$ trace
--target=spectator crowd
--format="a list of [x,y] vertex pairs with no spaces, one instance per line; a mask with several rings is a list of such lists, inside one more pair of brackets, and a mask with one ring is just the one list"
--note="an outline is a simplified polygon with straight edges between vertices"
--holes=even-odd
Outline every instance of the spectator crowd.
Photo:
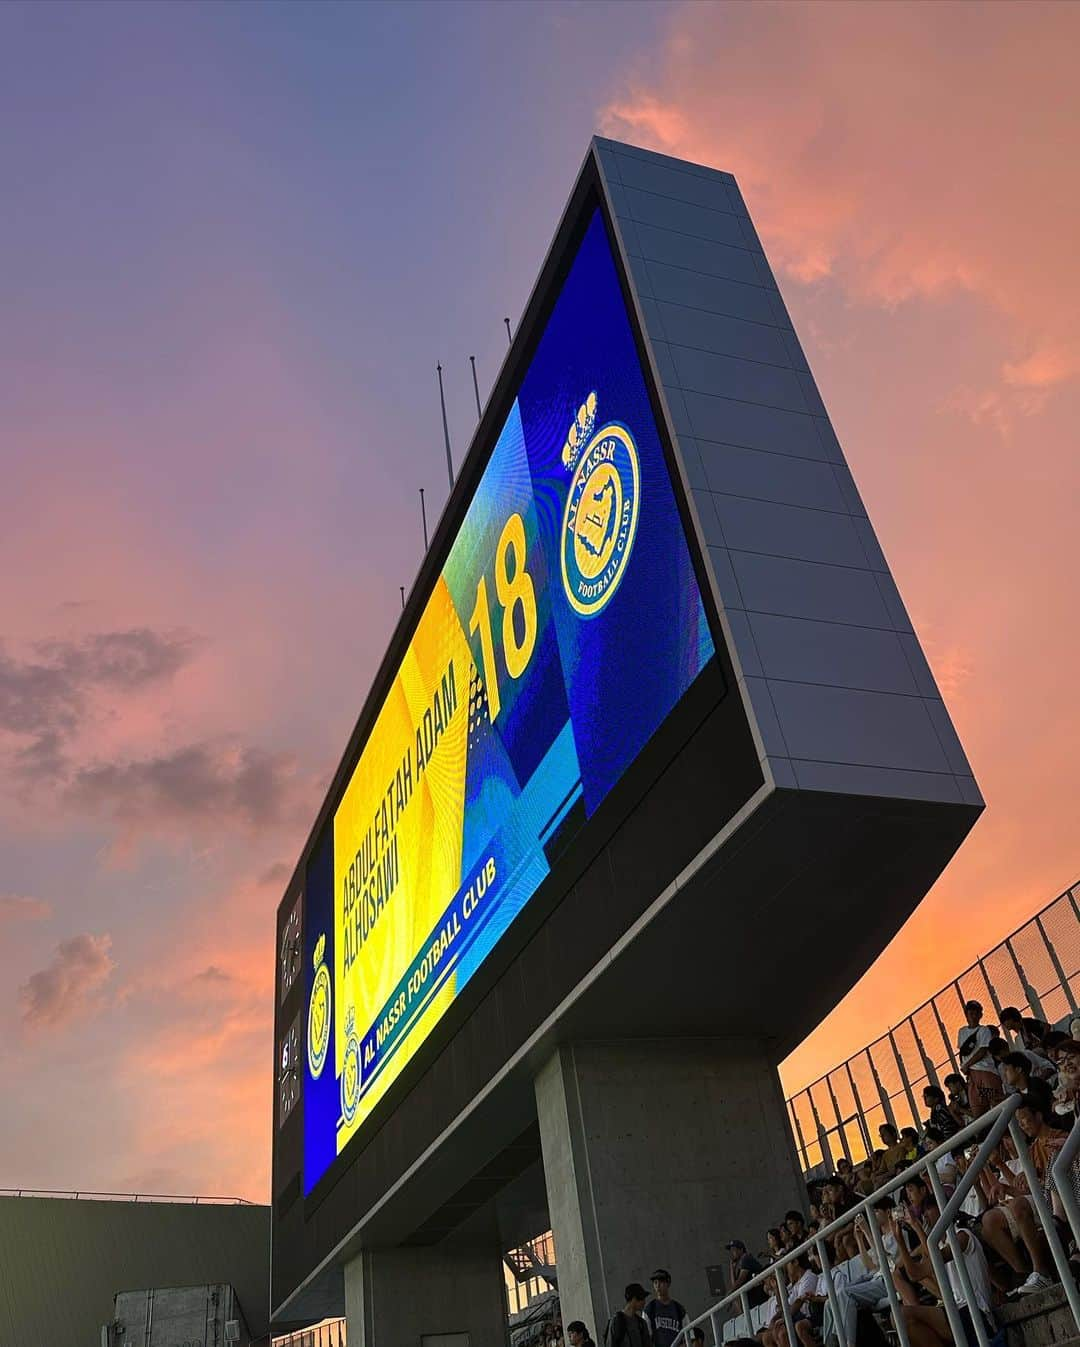
[[[927,1240],[941,1213],[929,1182],[917,1174],[872,1205],[872,1220],[851,1210],[933,1151],[942,1151],[933,1163],[945,1199],[952,1195],[975,1155],[977,1143],[946,1149],[948,1142],[1010,1094],[1023,1097],[1015,1116],[1062,1243],[1080,1272],[1080,1256],[1049,1173],[1080,1111],[1080,1021],[1072,1021],[1069,1034],[1010,1007],[1002,1011],[1000,1027],[983,1023],[983,1006],[971,1000],[956,1041],[960,1071],[921,1091],[925,1114],[920,1128],[883,1123],[878,1130],[880,1146],[859,1165],[841,1157],[834,1172],[807,1184],[807,1211],[792,1210],[765,1232],[763,1249],[755,1256],[741,1239],[729,1243],[729,1285],[735,1291],[787,1258],[783,1271],[754,1284],[747,1297],[751,1306],[765,1304],[763,1327],[755,1335],[762,1347],[789,1347],[780,1296],[787,1299],[797,1340],[790,1347],[828,1347],[839,1340],[828,1295],[830,1280],[849,1345],[883,1347],[883,1322],[876,1316],[889,1305],[888,1278],[902,1311],[911,1347],[949,1347],[953,1342]],[[1051,1288],[1060,1280],[1014,1145],[1007,1133],[973,1184],[961,1208],[959,1246],[977,1305],[970,1307],[950,1249],[942,1250],[953,1296],[960,1308],[970,1346],[976,1347],[970,1315],[981,1314],[991,1340],[996,1335],[995,1310],[1007,1300]],[[789,1256],[827,1228],[822,1241],[830,1270],[826,1273],[816,1248]],[[1070,1187],[1080,1198],[1080,1166],[1073,1165]]]
[[[1080,1020],[1071,1021],[1069,1034],[1010,1007],[1002,1011],[1000,1028],[983,1022],[983,1006],[971,1000],[956,1042],[960,1071],[921,1091],[925,1114],[920,1128],[880,1124],[878,1148],[859,1165],[841,1157],[834,1172],[807,1184],[805,1211],[792,1209],[764,1233],[764,1244],[754,1253],[741,1238],[727,1244],[729,1290],[748,1288],[744,1298],[763,1324],[754,1337],[728,1338],[733,1347],[835,1347],[839,1340],[829,1296],[830,1281],[849,1347],[886,1347],[886,1321],[880,1316],[896,1295],[912,1347],[954,1347],[927,1240],[941,1213],[931,1185],[918,1173],[871,1205],[870,1216],[852,1209],[932,1152],[941,1151],[933,1165],[947,1200],[974,1159],[977,1143],[941,1148],[1011,1093],[1023,1097],[1015,1116],[1063,1245],[1080,1269],[1080,1259],[1049,1170],[1080,1114]],[[960,1310],[968,1341],[955,1347],[977,1347],[971,1315],[981,1315],[991,1341],[996,1334],[995,1309],[1008,1299],[1051,1288],[1059,1278],[1014,1146],[1007,1133],[969,1191],[961,1208],[958,1246],[976,1304],[970,1306],[950,1248],[942,1248],[952,1294]],[[686,1331],[688,1312],[671,1294],[671,1273],[660,1267],[652,1275],[652,1294],[638,1282],[626,1285],[623,1305],[602,1328],[598,1345],[583,1320],[553,1321],[542,1347],[667,1347],[713,1343],[698,1327]],[[827,1272],[816,1246],[796,1252],[824,1230]],[[789,1342],[780,1296],[787,1300],[797,1341]],[[1080,1166],[1074,1164],[1070,1185],[1080,1198]],[[762,1277],[772,1264],[783,1264],[774,1275]]]

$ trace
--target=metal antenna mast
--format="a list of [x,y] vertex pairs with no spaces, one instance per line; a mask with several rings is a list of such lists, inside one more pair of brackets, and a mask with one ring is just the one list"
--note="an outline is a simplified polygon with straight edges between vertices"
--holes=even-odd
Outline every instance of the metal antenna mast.
[[454,474],[452,461],[451,448],[444,393],[441,363],[437,363],[437,369],[445,447],[449,482],[452,491],[454,482]]
[[472,354],[469,358],[472,370],[472,375],[474,386],[474,390],[478,416],[479,420],[482,416],[482,412],[478,384],[476,365],[476,358]]
[[504,323],[506,328],[508,339],[508,344],[512,344],[512,337],[510,321],[509,317],[504,317]]
[[419,491],[422,519],[424,547],[425,556],[429,548],[428,533],[427,525],[424,488],[420,488]]

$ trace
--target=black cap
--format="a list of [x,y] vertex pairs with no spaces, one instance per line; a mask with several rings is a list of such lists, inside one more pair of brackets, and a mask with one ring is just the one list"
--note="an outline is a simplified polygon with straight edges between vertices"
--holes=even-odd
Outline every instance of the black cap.
[[666,1269],[658,1268],[651,1275],[651,1280],[662,1280],[670,1282],[671,1280],[671,1274]]
[[744,1250],[747,1247],[743,1241],[737,1239],[729,1242],[724,1246],[729,1251],[736,1248]]
[[635,1282],[626,1286],[625,1291],[625,1300],[628,1301],[636,1299],[647,1299],[649,1293],[641,1284]]

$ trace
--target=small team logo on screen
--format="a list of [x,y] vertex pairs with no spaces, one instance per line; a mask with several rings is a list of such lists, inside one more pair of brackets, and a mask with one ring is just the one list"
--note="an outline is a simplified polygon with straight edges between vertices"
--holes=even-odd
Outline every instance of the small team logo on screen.
[[329,971],[324,959],[326,938],[323,934],[317,942],[314,954],[315,973],[309,1005],[307,1037],[308,1065],[312,1078],[318,1079],[325,1064],[330,1034],[331,1008],[331,985]]
[[344,1053],[342,1072],[340,1080],[340,1099],[342,1116],[346,1124],[351,1124],[355,1117],[360,1098],[361,1070],[360,1045],[355,1033],[355,1010],[350,1007],[346,1021],[347,1040]]
[[636,533],[640,499],[639,456],[632,436],[626,427],[613,421],[594,433],[598,395],[593,390],[578,410],[562,450],[562,462],[572,473],[563,519],[561,553],[562,580],[568,600],[576,612],[587,619],[597,615],[612,598],[625,572]]

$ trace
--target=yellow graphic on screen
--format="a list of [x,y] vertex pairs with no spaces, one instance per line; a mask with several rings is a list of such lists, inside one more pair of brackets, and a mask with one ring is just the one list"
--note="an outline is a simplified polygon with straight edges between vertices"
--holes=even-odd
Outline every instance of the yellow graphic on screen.
[[474,670],[471,652],[444,579],[439,578],[334,818],[334,955],[335,1069],[339,1080],[349,1079],[338,1127],[336,1151],[341,1152],[456,996],[456,977],[452,973],[360,1094],[357,1083],[364,1067],[357,1050],[459,888],[461,873],[469,689]]
[[561,570],[565,594],[572,608],[583,618],[595,617],[612,599],[625,572],[636,535],[640,504],[640,477],[637,448],[629,429],[615,421],[594,432],[599,402],[595,390],[583,401],[570,427],[561,453],[563,464],[572,473],[562,523]]
[[330,976],[325,960],[326,937],[322,934],[316,943],[313,961],[315,972],[309,1006],[307,1044],[309,1068],[313,1079],[318,1079],[324,1067],[330,1035],[331,1013],[331,991]]

